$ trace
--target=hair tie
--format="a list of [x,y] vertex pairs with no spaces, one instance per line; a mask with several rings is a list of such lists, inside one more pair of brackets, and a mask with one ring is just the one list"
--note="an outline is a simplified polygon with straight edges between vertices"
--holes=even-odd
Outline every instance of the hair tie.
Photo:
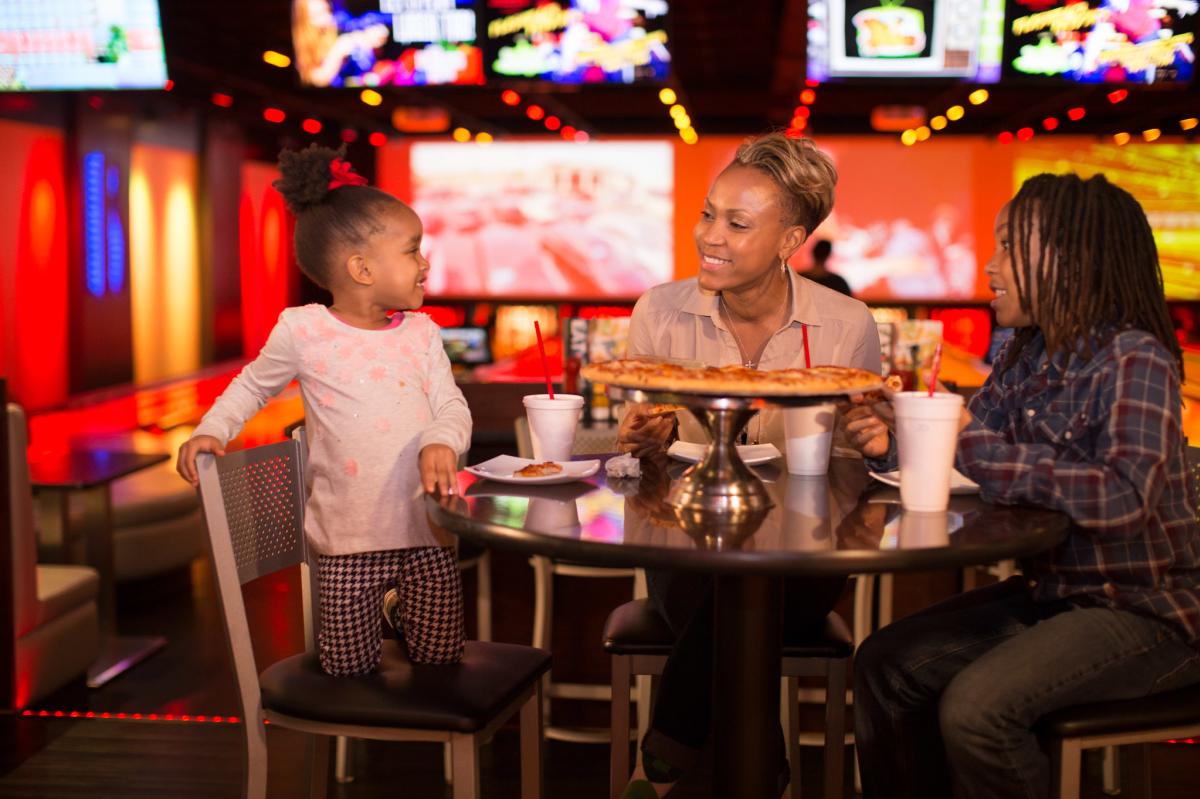
[[349,185],[354,186],[362,186],[368,183],[366,178],[353,172],[350,163],[340,158],[335,158],[330,162],[329,169],[331,176],[328,186],[329,190]]

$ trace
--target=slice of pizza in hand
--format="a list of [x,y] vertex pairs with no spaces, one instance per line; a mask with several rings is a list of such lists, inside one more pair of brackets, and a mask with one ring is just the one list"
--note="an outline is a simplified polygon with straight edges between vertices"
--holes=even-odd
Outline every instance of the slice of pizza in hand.
[[563,472],[563,467],[552,461],[539,463],[532,463],[514,472],[514,476],[525,478],[532,478],[548,476]]

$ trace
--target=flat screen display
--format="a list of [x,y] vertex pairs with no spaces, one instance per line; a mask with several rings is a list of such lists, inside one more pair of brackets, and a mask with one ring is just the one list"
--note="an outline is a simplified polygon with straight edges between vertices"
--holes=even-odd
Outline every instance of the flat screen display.
[[1122,147],[1094,142],[1071,141],[1052,145],[1030,142],[1019,150],[1014,165],[1014,186],[1019,186],[1025,179],[1043,172],[1061,173],[1073,172],[1085,178],[1099,173],[1134,196],[1146,212],[1156,242],[1166,298],[1173,300],[1200,300],[1200,155],[1193,144],[1146,144]]
[[490,74],[500,79],[537,79],[559,83],[630,83],[663,81],[668,77],[670,64],[669,7],[667,0],[562,0],[556,3],[537,0],[485,0],[487,55]]
[[808,78],[820,81],[843,78],[909,78],[916,77],[957,78],[978,82],[994,82],[1000,79],[1002,58],[1004,0],[810,0],[808,28]]
[[157,0],[11,0],[0,3],[0,90],[16,91],[41,90],[160,89],[166,84],[167,74]]
[[302,83],[315,86],[345,87],[480,84],[484,82],[482,49],[477,45],[478,21],[476,0],[292,0],[293,47],[296,67]]
[[1194,72],[1194,44],[1198,3],[1191,0],[1008,0],[1006,67],[1010,76],[1101,83],[1187,84]]
[[649,287],[673,279],[673,150],[670,142],[639,141],[576,143],[540,142],[496,142],[487,145],[419,142],[411,145],[412,204],[424,223],[426,253],[432,266],[426,287],[432,297],[489,298],[635,299]]

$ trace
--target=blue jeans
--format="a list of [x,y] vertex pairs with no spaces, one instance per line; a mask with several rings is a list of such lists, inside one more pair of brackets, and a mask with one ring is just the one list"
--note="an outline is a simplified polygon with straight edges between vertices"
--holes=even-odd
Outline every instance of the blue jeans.
[[1067,602],[1035,603],[1021,577],[957,596],[871,634],[855,655],[854,703],[855,733],[865,799],[876,797],[1045,797],[1049,795],[1050,763],[1032,730],[1040,717],[1059,708],[1101,700],[1142,697],[1200,682],[1200,653],[1169,623],[1130,612]]

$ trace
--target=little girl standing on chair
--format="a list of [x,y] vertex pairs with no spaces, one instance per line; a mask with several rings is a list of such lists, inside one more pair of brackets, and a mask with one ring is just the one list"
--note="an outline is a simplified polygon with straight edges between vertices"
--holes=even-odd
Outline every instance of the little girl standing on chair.
[[429,264],[421,252],[422,223],[412,209],[389,194],[370,186],[332,149],[312,146],[305,150],[280,154],[281,178],[274,183],[295,218],[295,252],[303,273],[334,296],[331,307],[314,304],[284,310],[258,357],[241,371],[204,417],[179,454],[178,472],[196,485],[196,457],[201,451],[224,455],[224,446],[265,403],[293,380],[299,378],[308,433],[306,537],[318,555],[321,612],[320,661],[325,671],[338,676],[374,671],[381,658],[380,610],[385,590],[396,588],[400,603],[393,621],[415,663],[451,663],[461,660],[464,644],[462,589],[453,543],[429,528],[421,499],[422,492],[455,492],[457,456],[467,448],[471,431],[470,412],[452,374],[436,325],[426,315],[402,312],[421,306]]

